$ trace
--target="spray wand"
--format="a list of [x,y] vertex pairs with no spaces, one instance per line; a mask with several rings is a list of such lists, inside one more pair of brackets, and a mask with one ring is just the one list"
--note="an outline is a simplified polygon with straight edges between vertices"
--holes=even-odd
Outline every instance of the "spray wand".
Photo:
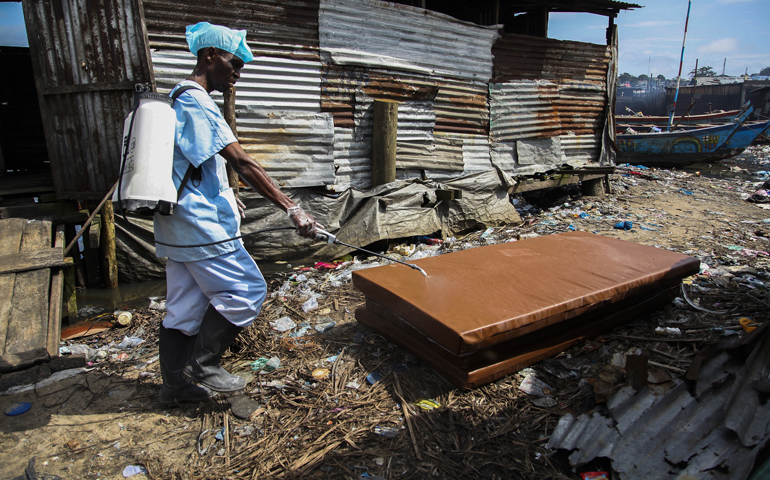
[[410,267],[410,268],[418,270],[423,276],[428,277],[427,273],[419,266],[398,260],[392,258],[385,255],[373,252],[341,241],[334,235],[320,228],[316,228],[316,239],[324,241],[331,245],[335,243],[367,253],[394,262]]

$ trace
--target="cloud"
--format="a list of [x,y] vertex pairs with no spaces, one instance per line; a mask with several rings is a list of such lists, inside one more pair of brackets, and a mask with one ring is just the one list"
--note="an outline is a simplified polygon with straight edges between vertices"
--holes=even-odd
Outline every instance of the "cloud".
[[708,53],[729,53],[734,52],[738,50],[738,39],[730,37],[720,39],[716,40],[710,43],[699,47],[697,52],[701,54]]
[[634,28],[639,27],[647,27],[645,28],[663,26],[677,25],[680,22],[665,20],[656,20],[654,21],[645,21],[629,24],[622,24],[621,27],[630,27]]

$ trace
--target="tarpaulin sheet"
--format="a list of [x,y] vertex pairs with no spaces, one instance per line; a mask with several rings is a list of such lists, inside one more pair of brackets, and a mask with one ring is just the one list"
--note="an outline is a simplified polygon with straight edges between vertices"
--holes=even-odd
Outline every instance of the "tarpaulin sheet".
[[[286,189],[285,193],[341,240],[352,245],[365,246],[380,240],[432,234],[438,232],[450,236],[460,232],[505,224],[517,224],[521,221],[496,170],[489,170],[445,182],[425,181],[414,179],[394,182],[365,191],[351,189],[339,194],[316,189]],[[152,218],[129,217],[130,222],[138,226],[144,238],[126,225],[116,208],[116,236],[120,281],[129,283],[161,278],[165,275],[165,259],[156,259],[154,245],[145,238],[152,238]],[[350,248],[338,245],[329,245],[303,238],[290,229],[252,235],[244,239],[246,250],[257,260],[284,260],[312,256],[319,260],[329,260],[350,252]],[[242,190],[239,196],[246,206],[246,218],[242,220],[241,233],[246,234],[269,228],[292,225],[285,213],[252,190]],[[437,200],[435,191],[439,189],[460,190],[463,198],[450,201]]]

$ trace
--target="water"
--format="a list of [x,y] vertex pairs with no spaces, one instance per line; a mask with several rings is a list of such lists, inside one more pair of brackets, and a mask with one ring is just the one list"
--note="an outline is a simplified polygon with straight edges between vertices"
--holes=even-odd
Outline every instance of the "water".
[[80,309],[86,306],[101,307],[108,311],[112,311],[116,309],[128,309],[147,308],[150,303],[149,297],[165,297],[166,293],[166,281],[163,279],[140,283],[122,284],[114,289],[103,289],[91,288],[78,290],[77,295],[77,300],[78,308]]

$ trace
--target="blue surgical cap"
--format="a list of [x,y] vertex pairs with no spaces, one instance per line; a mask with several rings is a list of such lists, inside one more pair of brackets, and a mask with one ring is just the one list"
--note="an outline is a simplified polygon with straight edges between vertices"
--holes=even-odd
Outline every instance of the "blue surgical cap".
[[207,22],[200,22],[194,25],[190,25],[186,27],[186,38],[191,52],[196,55],[201,48],[215,47],[223,50],[238,56],[245,64],[254,59],[251,51],[245,40],[246,34],[246,30],[235,30],[219,25],[213,25]]

